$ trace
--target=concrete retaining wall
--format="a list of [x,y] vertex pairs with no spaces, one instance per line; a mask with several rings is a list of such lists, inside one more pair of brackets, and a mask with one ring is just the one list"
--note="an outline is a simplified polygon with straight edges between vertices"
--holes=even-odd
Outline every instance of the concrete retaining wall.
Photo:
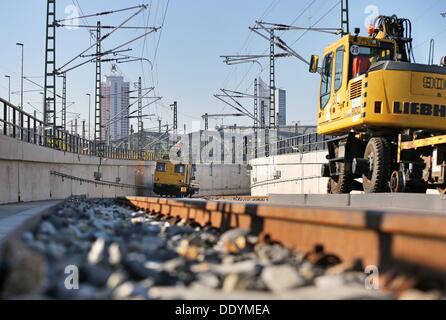
[[20,201],[34,201],[54,199],[63,199],[73,195],[85,195],[89,197],[111,197],[131,195],[151,196],[151,190],[155,163],[149,161],[103,160],[101,166],[102,180],[115,183],[117,178],[120,178],[120,184],[148,187],[144,190],[131,187],[118,187],[85,182],[54,176],[49,172],[53,171],[88,180],[94,181],[94,172],[98,171],[99,158],[80,155],[58,151],[23,142],[0,134],[0,203],[12,203]]
[[[305,198],[304,195],[310,195],[327,194],[327,188],[328,178],[320,178],[322,164],[327,162],[326,157],[327,151],[318,151],[313,153],[274,156],[267,158],[254,159],[250,162],[253,167],[251,175],[251,192],[252,196],[292,195],[303,195],[296,198],[298,202],[293,204],[301,204],[302,199],[307,199],[304,201],[312,201],[312,199],[321,199],[316,197]],[[330,204],[334,206],[333,201],[338,199],[342,202],[346,199],[342,195],[337,198],[334,195],[330,200]],[[427,193],[434,195],[439,194],[438,190],[428,190]],[[363,194],[363,191],[353,191],[352,194]],[[280,176],[275,174],[280,170]]]
[[253,168],[251,175],[251,192],[252,196],[267,196],[270,194],[326,194],[328,179],[320,177],[321,173],[321,165],[326,162],[327,151],[319,151],[311,153],[273,156],[266,158],[255,159],[250,162]]
[[200,186],[200,191],[199,195],[203,196],[216,195],[250,195],[250,178],[246,169],[247,165],[229,164],[220,164],[216,165],[202,164],[197,164],[197,170],[195,174],[197,181]]
[[[122,185],[142,186],[147,189],[138,189],[134,187],[119,187],[85,182],[50,174],[52,171],[79,178],[94,181],[94,174],[98,169],[100,158],[62,152],[23,142],[0,134],[0,203],[9,203],[57,199],[64,199],[72,195],[85,195],[89,197],[147,196],[153,195],[151,191],[155,167],[155,163],[151,161],[103,160],[101,165],[102,181],[115,183],[118,177]],[[200,195],[245,195],[250,193],[250,181],[246,169],[246,165],[234,165],[230,164],[216,165],[198,164],[197,168],[196,177],[200,186]]]

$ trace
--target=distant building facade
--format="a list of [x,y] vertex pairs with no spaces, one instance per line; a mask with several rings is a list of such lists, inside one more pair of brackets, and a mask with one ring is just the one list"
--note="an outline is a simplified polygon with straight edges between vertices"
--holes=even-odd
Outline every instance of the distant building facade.
[[129,82],[125,82],[123,76],[107,76],[106,81],[101,84],[101,92],[102,96],[101,101],[101,133],[104,140],[109,140],[114,141],[125,138],[129,136],[129,100],[130,102],[129,96],[130,86]]
[[[270,123],[270,100],[269,96],[270,94],[269,85],[260,78],[259,77],[258,84],[258,103],[259,109],[260,127],[268,127]],[[287,124],[287,107],[286,90],[280,89],[276,89],[275,94],[275,108],[276,106],[275,115],[275,121],[277,126],[281,127],[285,127]]]
[[276,121],[279,127],[285,127],[287,124],[287,107],[286,90],[280,89],[276,89]]

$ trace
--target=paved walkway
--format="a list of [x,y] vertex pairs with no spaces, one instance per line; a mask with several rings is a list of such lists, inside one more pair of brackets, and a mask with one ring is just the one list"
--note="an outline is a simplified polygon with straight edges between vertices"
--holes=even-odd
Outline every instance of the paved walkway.
[[312,195],[270,194],[268,203],[273,204],[278,204],[298,206],[320,207],[339,208],[347,208],[367,210],[375,210],[396,211],[401,212],[402,210],[417,213],[438,213],[445,214],[446,210],[446,196],[442,195],[424,194],[408,194],[386,193],[384,194],[359,194],[337,195]]
[[53,201],[40,201],[32,202],[20,203],[10,204],[0,205],[0,221],[3,219],[7,218],[24,211],[38,207],[56,204],[60,201],[51,200]]
[[29,229],[37,221],[39,221],[41,216],[54,206],[62,202],[61,200],[53,200],[51,201],[42,201],[22,203],[2,205],[0,205],[0,246],[5,239],[14,234],[19,234],[24,231]]

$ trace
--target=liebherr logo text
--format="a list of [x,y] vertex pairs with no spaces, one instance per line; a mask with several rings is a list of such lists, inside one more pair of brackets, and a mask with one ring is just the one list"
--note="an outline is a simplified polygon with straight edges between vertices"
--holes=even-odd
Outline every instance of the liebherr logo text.
[[395,114],[418,115],[425,116],[446,117],[446,105],[434,105],[426,103],[405,102],[403,103],[396,101],[394,102],[393,113]]

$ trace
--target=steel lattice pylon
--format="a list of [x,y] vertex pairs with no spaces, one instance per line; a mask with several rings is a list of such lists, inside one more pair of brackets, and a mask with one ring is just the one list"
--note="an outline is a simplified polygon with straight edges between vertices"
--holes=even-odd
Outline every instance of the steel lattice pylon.
[[143,109],[142,102],[142,79],[140,76],[138,79],[138,151],[142,156],[143,146],[143,140],[144,136],[143,129],[143,122],[142,107]]
[[63,83],[62,102],[62,127],[64,131],[66,131],[66,127],[67,105],[67,78],[66,73],[63,73]]
[[46,39],[45,58],[45,71],[44,94],[44,103],[43,110],[44,124],[48,127],[45,131],[45,137],[49,137],[55,134],[56,130],[56,15],[56,0],[48,0],[47,5]]
[[254,128],[257,129],[258,127],[258,90],[258,80],[256,77],[254,80]]
[[259,122],[258,115],[258,80],[259,79],[255,78],[254,83],[254,130],[254,146],[255,158],[257,158],[258,140],[258,126]]
[[96,39],[96,69],[95,92],[95,143],[103,143],[102,130],[102,124],[101,117],[102,119],[101,100],[102,97],[101,92],[101,62],[102,58],[101,51],[101,22],[99,21],[97,22]]
[[205,131],[208,131],[209,129],[209,117],[208,119],[207,114],[204,115],[206,115],[205,120]]
[[269,88],[270,92],[269,111],[269,122],[267,128],[265,128],[265,156],[269,158],[270,152],[270,129],[275,129],[276,125],[276,117],[275,112],[276,114],[275,101],[275,88],[276,90],[275,83],[275,36],[274,31],[272,28],[270,31],[270,84]]
[[178,129],[178,118],[177,107],[178,105],[176,100],[173,105],[173,128],[175,136],[177,135]]
[[269,116],[269,128],[273,130],[276,126],[276,112],[275,103],[276,105],[275,96],[275,92],[276,88],[275,83],[275,39],[274,30],[271,30],[270,33],[270,89],[270,93]]
[[342,36],[349,34],[349,5],[348,0],[341,0],[341,22]]

